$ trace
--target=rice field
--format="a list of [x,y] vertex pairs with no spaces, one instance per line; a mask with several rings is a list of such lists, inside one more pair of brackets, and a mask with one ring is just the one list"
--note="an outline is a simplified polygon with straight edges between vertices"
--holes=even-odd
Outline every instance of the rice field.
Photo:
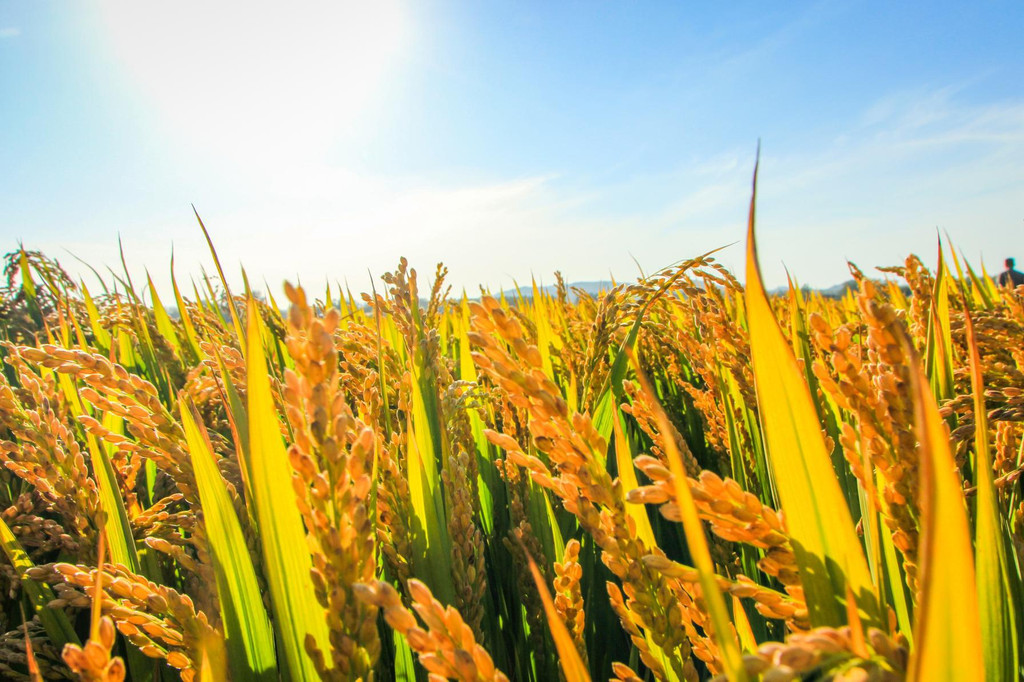
[[3,373],[0,383],[0,590],[0,678],[41,680],[566,680],[1015,680],[1021,677],[1021,561],[1024,548],[1024,294],[1000,287],[946,244],[882,271],[850,269],[858,287],[837,300],[799,290],[769,296],[758,273],[752,201],[744,285],[707,253],[601,294],[524,287],[516,296],[451,294],[441,265],[426,279],[403,260],[368,293],[286,287],[280,301],[230,289],[210,244],[218,278],[162,291],[121,274],[89,289],[40,253],[21,249],[9,255],[0,293]]

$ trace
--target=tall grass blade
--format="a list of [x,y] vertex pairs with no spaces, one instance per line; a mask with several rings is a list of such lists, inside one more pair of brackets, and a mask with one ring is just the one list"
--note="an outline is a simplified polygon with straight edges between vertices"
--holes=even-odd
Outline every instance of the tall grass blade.
[[[628,439],[624,431],[620,410],[615,406],[612,421],[616,464],[619,478],[622,483],[623,495],[640,486],[633,463],[633,453]],[[646,509],[644,505],[627,504],[626,508],[627,514],[635,521],[637,535],[644,543],[648,550],[658,546]]]
[[984,282],[980,280],[968,261],[965,260],[965,264],[970,281],[975,305],[978,305],[980,300],[980,306],[987,310],[993,309],[993,300],[989,291]]
[[846,623],[846,588],[849,584],[867,620],[876,625],[881,623],[865,557],[855,534],[853,522],[826,448],[814,404],[798,363],[778,324],[770,305],[760,276],[754,231],[757,173],[755,169],[748,225],[746,303],[756,392],[769,458],[795,550],[812,623],[816,626],[840,626]]
[[176,355],[180,358],[180,343],[172,322],[169,315],[160,298],[151,277],[147,271],[147,282],[150,292],[152,303],[152,309],[157,330],[167,341],[172,347]]
[[412,407],[408,419],[408,457],[407,462],[410,499],[419,524],[418,532],[414,533],[412,543],[416,555],[414,565],[425,572],[425,580],[433,593],[445,603],[453,603],[455,598],[449,567],[450,561],[450,540],[447,530],[446,517],[430,422],[419,378],[414,374],[412,380]]
[[542,601],[548,625],[559,656],[559,664],[567,682],[590,682],[591,678],[584,663],[566,626],[555,607],[553,600],[542,576],[533,558],[527,555],[530,571]]
[[202,357],[197,334],[190,314],[186,306],[177,283],[174,268],[174,258],[172,253],[170,266],[171,282],[175,298],[175,303],[185,336],[194,358]]
[[1009,682],[1017,679],[1020,660],[1020,638],[1019,625],[1016,621],[1017,611],[1013,604],[1014,590],[1005,546],[1004,523],[998,507],[988,432],[988,423],[984,398],[984,383],[981,367],[981,361],[971,315],[965,306],[964,317],[968,347],[972,389],[974,394],[975,436],[975,460],[977,499],[975,514],[976,578],[987,677],[994,682]]
[[205,429],[190,400],[183,394],[180,399],[182,424],[195,474],[203,510],[203,519],[212,555],[232,679],[238,682],[253,680],[276,680],[276,663],[273,632],[264,606],[255,571],[240,525],[222,476],[217,468],[214,452]]
[[[212,256],[222,285],[227,299],[227,305],[232,323],[238,336],[240,347],[244,353],[247,347],[244,340],[243,329],[235,303],[229,287],[222,267],[208,231],[194,206],[193,210],[206,240]],[[211,303],[216,307],[216,300],[211,289]],[[209,281],[207,278],[207,283],[209,287]]]
[[292,472],[282,440],[277,411],[274,404],[264,350],[262,325],[255,301],[249,299],[247,317],[248,329],[246,354],[250,459],[253,497],[259,529],[267,581],[275,615],[275,626],[284,651],[284,661],[292,682],[305,682],[318,679],[314,665],[306,653],[304,642],[308,632],[321,650],[328,650],[328,633],[323,611],[315,597],[310,575],[311,563],[304,527],[297,507],[292,482]]
[[949,437],[926,378],[917,366],[911,372],[917,434],[920,445],[920,500],[922,527],[919,561],[922,569],[915,627],[916,648],[911,654],[908,679],[914,682],[953,680],[969,682],[985,680],[978,598],[972,586],[976,585],[973,555],[960,479],[949,445]]
[[[690,554],[693,558],[698,572],[703,599],[709,612],[714,630],[714,638],[720,649],[723,659],[722,663],[728,677],[732,682],[745,682],[747,678],[740,650],[724,599],[716,580],[716,573],[701,520],[689,486],[689,480],[674,438],[670,436],[664,438],[665,452],[673,478],[673,488]],[[635,370],[642,389],[647,394],[661,433],[672,434],[671,425],[641,368],[637,365]]]
[[926,349],[926,369],[932,389],[938,399],[952,398],[953,394],[953,351],[950,322],[948,271],[944,259],[940,240],[939,247],[939,257],[933,295],[933,303],[930,311]]

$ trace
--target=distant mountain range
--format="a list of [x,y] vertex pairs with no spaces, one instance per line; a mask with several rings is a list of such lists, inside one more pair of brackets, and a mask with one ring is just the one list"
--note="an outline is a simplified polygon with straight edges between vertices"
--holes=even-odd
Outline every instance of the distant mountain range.
[[[575,289],[581,290],[592,296],[596,296],[602,292],[613,288],[616,284],[608,280],[597,280],[593,281],[584,281],[572,282],[567,284],[570,300],[576,301],[577,295],[572,291]],[[549,295],[553,296],[557,295],[557,285],[545,285],[538,288],[543,292]],[[532,285],[520,286],[520,290],[524,298],[528,299],[532,299],[533,294]],[[517,293],[516,289],[508,289],[501,292],[507,299],[513,299],[517,297]],[[619,285],[624,282],[618,282]]]
[[[613,288],[616,284],[609,280],[592,280],[567,283],[569,300],[575,302],[578,298],[577,291],[582,291],[591,296],[596,298],[603,292]],[[858,289],[855,280],[851,279],[824,289],[817,289],[806,286],[801,288],[804,293],[817,293],[827,298],[842,298],[848,291]],[[557,285],[546,285],[538,288],[547,294],[553,296],[557,295]],[[533,296],[532,286],[519,287],[523,297],[529,301]],[[517,297],[517,292],[514,288],[501,291],[507,300],[514,301]],[[768,292],[773,295],[785,295],[788,291],[788,287],[777,287]],[[172,319],[179,319],[177,308],[168,305],[167,310]],[[907,296],[911,295],[910,289],[905,284],[900,287]],[[421,298],[421,305],[426,306],[428,301]],[[618,284],[632,284],[631,280],[617,283]],[[281,312],[286,313],[287,309]]]
[[[804,293],[817,293],[826,298],[831,298],[838,299],[843,297],[850,291],[857,291],[859,288],[855,280],[851,279],[842,283],[825,288],[817,289],[806,286],[800,288]],[[782,295],[788,293],[788,287],[779,287],[771,290],[769,293],[777,295]],[[906,296],[912,296],[911,288],[905,284],[900,284],[899,287]],[[872,280],[877,284],[881,284],[882,280]]]
[[[817,293],[826,298],[842,298],[847,292],[858,288],[855,280],[851,279],[844,282],[825,288],[817,289],[807,286],[800,287],[804,293]],[[612,288],[614,284],[607,280],[573,282],[568,284],[570,299],[575,301],[577,297],[573,292],[574,289],[581,290],[592,296],[596,296],[602,292]],[[539,288],[549,295],[554,295],[558,292],[556,285],[548,285]],[[783,286],[770,290],[769,294],[782,295],[788,293],[788,287]],[[532,298],[532,286],[520,287],[523,296],[528,299]],[[502,292],[506,298],[513,299],[518,295],[515,289],[509,289]],[[905,294],[910,295],[910,288],[902,284],[901,288]],[[633,283],[631,279],[629,282],[619,282],[619,284],[626,283]]]

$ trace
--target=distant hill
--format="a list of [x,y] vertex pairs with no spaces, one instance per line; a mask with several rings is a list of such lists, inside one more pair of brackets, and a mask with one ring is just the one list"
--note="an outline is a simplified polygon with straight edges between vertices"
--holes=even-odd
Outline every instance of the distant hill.
[[[856,291],[858,287],[855,280],[851,279],[844,282],[825,288],[817,289],[807,286],[800,288],[806,293],[817,293],[827,298],[842,298],[850,290]],[[568,283],[570,300],[576,301],[577,296],[573,294],[573,289],[579,289],[595,297],[603,291],[610,289],[614,286],[612,282],[607,280],[599,280],[597,281],[583,281]],[[785,295],[788,291],[788,287],[778,287],[768,292],[774,295]],[[548,285],[540,288],[547,294],[555,295],[557,290],[556,285]],[[528,299],[532,298],[532,290],[530,286],[520,287],[524,298]],[[514,299],[516,295],[516,289],[509,289],[502,292],[506,298]],[[909,287],[901,284],[901,288],[908,297],[911,293]],[[631,280],[627,282],[618,282],[629,284],[633,282]]]
[[[603,292],[612,289],[616,284],[608,280],[593,280],[568,283],[569,295],[569,300],[574,302],[579,298],[575,290],[580,290],[596,298]],[[842,298],[848,291],[857,289],[856,280],[851,279],[827,288],[817,289],[807,286],[802,287],[802,291],[806,293],[817,293],[827,298]],[[539,288],[545,293],[552,296],[557,295],[557,285],[547,285]],[[527,285],[520,288],[524,299],[532,300],[532,286]],[[500,292],[510,301],[514,301],[518,295],[514,288]],[[777,287],[769,291],[769,295],[785,295],[788,291],[788,287]],[[175,320],[179,319],[177,308],[168,305],[167,310],[170,317]],[[908,286],[901,285],[901,289],[907,297],[912,295]],[[429,302],[425,299],[420,299],[421,306],[425,307]],[[632,280],[617,283],[620,284],[633,284]],[[281,314],[288,314],[285,308]],[[477,296],[470,300],[478,300]]]
[[[826,288],[818,289],[806,286],[800,288],[804,293],[817,293],[826,298],[831,298],[838,299],[843,297],[850,291],[856,291],[858,286],[855,280],[851,279],[844,282]],[[788,291],[788,287],[779,287],[771,290],[769,293],[775,295],[785,295]],[[901,283],[900,288],[905,295],[911,296],[912,294],[910,287]],[[880,280],[873,280],[876,284],[881,285],[884,283]]]
[[[615,286],[610,280],[597,280],[595,281],[581,281],[568,283],[570,301],[571,300],[575,301],[577,297],[572,289],[578,289],[583,291],[590,295],[595,297],[603,291],[607,291]],[[546,285],[538,288],[548,295],[555,296],[557,293],[557,285]],[[520,286],[523,297],[527,299],[532,299],[533,294],[531,285]],[[501,293],[508,299],[514,299],[517,295],[516,289],[507,289]]]

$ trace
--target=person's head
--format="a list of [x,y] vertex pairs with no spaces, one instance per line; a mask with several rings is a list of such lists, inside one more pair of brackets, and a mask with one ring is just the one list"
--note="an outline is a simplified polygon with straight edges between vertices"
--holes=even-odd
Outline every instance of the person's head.
[[1005,261],[1005,266],[1007,270],[1011,270],[1015,268],[1014,267],[1015,263],[1014,258],[1007,258]]

